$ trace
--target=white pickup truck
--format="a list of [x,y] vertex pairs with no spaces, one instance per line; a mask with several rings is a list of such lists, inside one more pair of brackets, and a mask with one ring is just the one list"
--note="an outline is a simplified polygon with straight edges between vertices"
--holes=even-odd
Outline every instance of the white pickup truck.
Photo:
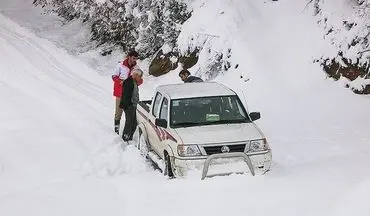
[[212,175],[207,175],[211,166],[221,166],[224,170],[220,173],[216,173],[211,176],[234,173],[227,170],[231,163],[243,163],[246,170],[241,172],[250,172],[253,176],[257,172],[263,174],[270,169],[272,157],[271,150],[265,136],[253,121],[260,119],[260,113],[256,112],[248,113],[237,94],[233,91],[220,83],[208,82],[195,83],[175,84],[158,86],[151,101],[140,101],[137,110],[137,115],[139,140],[137,145],[143,154],[155,162],[165,175],[172,177],[185,176],[189,170],[195,170],[202,171],[202,179]]

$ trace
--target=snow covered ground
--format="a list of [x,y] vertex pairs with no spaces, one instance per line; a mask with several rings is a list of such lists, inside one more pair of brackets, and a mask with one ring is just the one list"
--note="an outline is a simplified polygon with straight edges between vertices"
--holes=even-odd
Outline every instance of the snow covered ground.
[[[217,78],[247,97],[249,110],[261,111],[263,118],[257,122],[266,134],[273,150],[274,167],[270,173],[264,176],[234,175],[226,177],[216,177],[200,181],[198,176],[191,176],[187,179],[168,180],[143,161],[136,150],[130,145],[122,152],[120,139],[112,132],[113,102],[109,72],[104,73],[99,61],[93,65],[90,59],[98,57],[92,51],[85,55],[72,56],[65,50],[85,42],[77,37],[73,40],[67,28],[61,31],[55,18],[46,16],[41,20],[37,10],[24,0],[3,0],[0,4],[0,46],[0,214],[8,216],[90,215],[208,215],[301,216],[368,216],[370,212],[369,202],[370,198],[370,125],[368,121],[370,106],[369,97],[355,95],[337,83],[327,80],[317,66],[311,64],[312,56],[321,50],[320,33],[309,16],[302,12],[305,1],[285,0],[275,4],[256,1],[230,1],[218,0],[194,2],[195,16],[185,24],[182,38],[198,33],[219,33],[219,44],[224,44],[233,49],[233,62],[241,66]],[[143,98],[148,98],[153,88],[160,83],[180,82],[175,72],[164,77],[158,78],[147,77],[141,92]],[[228,26],[227,32],[221,33],[204,17],[205,11],[219,13],[222,8],[224,16],[218,17],[217,26]],[[240,79],[240,75],[250,79],[247,83]],[[215,41],[214,49],[222,48]],[[81,43],[68,44],[78,39]]]

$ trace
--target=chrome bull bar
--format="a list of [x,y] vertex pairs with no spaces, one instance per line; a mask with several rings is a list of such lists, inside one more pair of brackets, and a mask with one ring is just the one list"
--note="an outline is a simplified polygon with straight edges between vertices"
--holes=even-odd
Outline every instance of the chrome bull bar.
[[231,153],[215,154],[208,156],[204,164],[201,180],[203,180],[207,177],[208,177],[207,175],[210,164],[211,164],[212,160],[223,158],[236,158],[240,157],[243,158],[247,165],[253,177],[254,175],[255,177],[255,172],[250,158],[248,155],[242,152],[234,152],[236,153]]

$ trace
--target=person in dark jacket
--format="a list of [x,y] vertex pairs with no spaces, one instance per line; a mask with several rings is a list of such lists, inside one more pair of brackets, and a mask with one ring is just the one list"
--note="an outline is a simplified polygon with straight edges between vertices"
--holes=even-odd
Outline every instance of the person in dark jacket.
[[[134,50],[130,50],[128,54],[127,58],[117,64],[112,76],[113,83],[113,95],[115,98],[115,105],[114,126],[114,131],[118,134],[119,134],[120,124],[121,118],[123,111],[120,107],[119,109],[120,102],[122,95],[122,84],[125,79],[130,76],[133,69],[138,69],[138,66],[136,62],[138,58],[139,54]],[[143,80],[142,80],[137,84],[140,85],[143,83]]]
[[204,81],[200,78],[195,76],[191,76],[190,72],[186,69],[184,69],[180,71],[179,76],[184,83],[197,82],[202,82]]
[[127,141],[132,140],[134,132],[135,132],[137,125],[136,115],[136,111],[137,105],[139,101],[139,93],[138,84],[142,78],[143,73],[142,70],[138,69],[133,69],[131,74],[123,83],[123,92],[120,104],[120,108],[122,108],[125,114],[125,123],[122,135],[122,140]]

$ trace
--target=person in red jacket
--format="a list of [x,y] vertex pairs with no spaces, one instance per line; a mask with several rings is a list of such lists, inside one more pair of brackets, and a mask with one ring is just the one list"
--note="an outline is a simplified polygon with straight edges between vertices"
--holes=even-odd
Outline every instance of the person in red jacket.
[[[138,68],[136,61],[137,61],[139,55],[136,51],[132,50],[128,54],[127,58],[120,62],[119,62],[114,71],[112,76],[113,82],[113,95],[115,98],[115,105],[114,126],[114,131],[119,135],[119,131],[121,118],[123,111],[119,106],[123,92],[123,83],[130,75],[131,77],[131,72],[134,68]],[[140,79],[137,83],[138,86],[142,84],[144,80]]]

